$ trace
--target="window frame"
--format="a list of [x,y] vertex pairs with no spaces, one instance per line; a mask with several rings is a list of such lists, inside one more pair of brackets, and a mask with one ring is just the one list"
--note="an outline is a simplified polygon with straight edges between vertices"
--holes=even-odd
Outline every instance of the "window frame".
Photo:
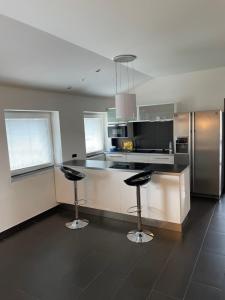
[[[23,175],[46,169],[54,166],[55,162],[54,145],[53,137],[52,118],[52,112],[48,111],[43,111],[23,110],[5,110],[4,112],[5,128],[6,134],[7,146],[9,165],[11,176],[11,177],[15,177],[21,175]],[[13,118],[24,118],[24,117],[32,119],[36,118],[47,117],[49,124],[50,146],[51,144],[51,162],[43,164],[39,164],[37,165],[24,168],[17,169],[15,170],[11,170],[10,161],[8,142],[8,138],[6,126],[7,115],[8,115],[8,119]]]
[[[103,154],[105,150],[106,146],[105,131],[106,117],[106,113],[104,112],[95,112],[85,111],[83,114],[84,133],[85,143],[85,153],[87,158],[95,156],[101,154]],[[85,129],[85,118],[98,118],[101,117],[103,122],[102,127],[102,131],[103,145],[103,149],[99,150],[100,151],[87,152],[86,142]]]

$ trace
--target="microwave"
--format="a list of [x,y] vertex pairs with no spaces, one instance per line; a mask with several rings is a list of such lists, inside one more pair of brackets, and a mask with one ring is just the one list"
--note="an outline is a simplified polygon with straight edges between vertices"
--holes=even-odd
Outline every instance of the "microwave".
[[127,124],[115,124],[117,125],[113,124],[115,125],[108,125],[108,137],[111,138],[124,138],[128,137],[128,129]]

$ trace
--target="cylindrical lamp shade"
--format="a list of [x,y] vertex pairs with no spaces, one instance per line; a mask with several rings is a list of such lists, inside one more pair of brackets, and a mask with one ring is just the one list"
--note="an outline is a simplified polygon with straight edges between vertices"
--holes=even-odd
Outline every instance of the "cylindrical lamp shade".
[[131,120],[136,120],[137,115],[136,98],[136,94],[128,94],[124,93],[122,94],[116,94],[115,98],[116,116],[117,119],[120,120],[126,121]]

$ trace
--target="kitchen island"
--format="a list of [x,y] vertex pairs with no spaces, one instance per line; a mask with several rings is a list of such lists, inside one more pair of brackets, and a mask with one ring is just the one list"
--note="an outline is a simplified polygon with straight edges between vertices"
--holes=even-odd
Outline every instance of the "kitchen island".
[[[129,208],[136,205],[136,191],[135,187],[127,186],[123,181],[131,176],[145,170],[152,170],[153,174],[150,183],[141,187],[141,196],[143,223],[146,224],[178,231],[182,231],[182,225],[190,209],[190,180],[189,167],[185,165],[176,165],[122,162],[93,160],[70,160],[61,164],[86,174],[86,178],[78,182],[78,197],[87,200],[82,205],[82,210],[90,213],[132,221],[136,219],[128,211]],[[73,183],[65,179],[59,167],[55,167],[56,196],[58,203],[64,203],[73,204],[74,200],[74,196]]]

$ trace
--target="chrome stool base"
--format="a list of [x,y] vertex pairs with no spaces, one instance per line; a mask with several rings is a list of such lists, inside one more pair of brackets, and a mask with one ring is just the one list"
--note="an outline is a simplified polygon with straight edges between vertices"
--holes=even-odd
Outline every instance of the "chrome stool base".
[[89,224],[89,221],[84,219],[77,219],[79,220],[75,220],[71,222],[66,223],[65,226],[70,229],[81,229],[85,227]]
[[152,240],[154,236],[154,234],[149,231],[145,230],[143,231],[133,230],[129,232],[128,231],[127,237],[131,242],[140,243],[144,243],[148,242]]

